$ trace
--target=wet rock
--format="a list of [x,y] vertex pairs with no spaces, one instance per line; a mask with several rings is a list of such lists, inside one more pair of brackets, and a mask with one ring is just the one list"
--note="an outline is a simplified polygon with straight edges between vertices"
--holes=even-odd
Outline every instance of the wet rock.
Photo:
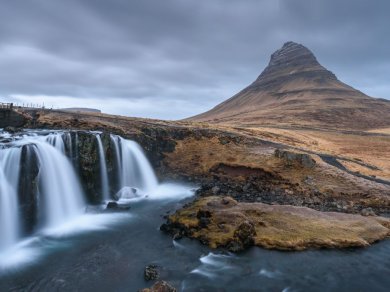
[[150,288],[146,288],[139,291],[142,292],[177,292],[176,288],[175,288],[167,282],[165,281],[158,281]]
[[156,265],[153,264],[146,266],[144,270],[144,279],[147,281],[153,280],[157,280],[158,279],[160,274],[159,271],[159,267]]
[[22,151],[22,155],[20,169],[20,173],[18,198],[20,203],[20,214],[22,214],[21,218],[22,224],[23,234],[29,234],[33,233],[38,223],[39,215],[38,217],[39,199],[38,186],[39,164],[37,157],[32,150],[31,145],[24,145]]
[[8,126],[9,127],[5,127],[4,130],[6,132],[13,134],[19,131],[18,130],[18,129],[14,127]]
[[130,205],[128,204],[119,204],[116,202],[112,201],[107,203],[106,210],[113,211],[126,211],[130,209]]
[[141,191],[136,188],[132,187],[123,187],[115,196],[116,198],[121,199],[130,199],[137,198],[142,196],[140,192]]
[[117,209],[118,207],[118,203],[116,202],[108,202],[106,208],[109,209]]

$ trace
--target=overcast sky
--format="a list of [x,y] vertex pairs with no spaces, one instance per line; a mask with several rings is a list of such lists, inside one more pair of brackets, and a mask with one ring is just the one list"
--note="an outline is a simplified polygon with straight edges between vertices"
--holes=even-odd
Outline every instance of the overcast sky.
[[0,0],[0,99],[18,102],[44,103],[58,107],[91,107],[100,109],[105,112],[125,115],[169,119],[179,119],[205,111],[231,96],[252,82],[261,72],[268,63],[271,53],[282,46],[285,41],[301,42],[314,52],[321,64],[331,70],[343,81],[372,96],[390,99],[390,1],[342,0],[129,0]]

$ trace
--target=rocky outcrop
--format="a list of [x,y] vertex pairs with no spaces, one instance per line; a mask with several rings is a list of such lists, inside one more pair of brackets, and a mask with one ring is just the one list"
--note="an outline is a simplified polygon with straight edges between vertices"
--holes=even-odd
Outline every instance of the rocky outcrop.
[[297,78],[297,74],[306,77],[304,78],[330,79],[337,80],[336,76],[331,72],[327,70],[322,66],[319,63],[314,55],[309,49],[302,45],[294,42],[288,42],[281,46],[283,47],[272,54],[268,65],[252,85],[253,87],[260,86],[265,86],[268,84],[273,87],[280,85],[288,79]]
[[254,245],[270,249],[289,250],[302,250],[310,248],[334,248],[365,247],[376,241],[384,239],[390,236],[390,219],[379,217],[365,217],[357,215],[329,212],[320,212],[304,207],[273,205],[268,205],[260,203],[239,203],[229,197],[206,197],[197,200],[167,218],[167,223],[161,226],[161,230],[170,233],[177,239],[186,236],[197,239],[212,248],[222,247],[234,252],[240,251]]
[[12,127],[17,128],[24,126],[28,121],[28,118],[24,115],[15,111],[16,110],[5,109],[1,109],[0,107],[0,128]]
[[39,164],[37,158],[32,149],[33,146],[29,145],[24,145],[22,151],[18,191],[19,196],[20,208],[19,212],[24,215],[21,217],[22,223],[23,234],[31,234],[35,229],[38,222],[38,207],[39,203],[38,184]]
[[[83,188],[90,203],[98,203],[102,201],[101,186],[100,171],[98,150],[96,136],[87,132],[79,131],[77,132],[71,132],[72,140],[75,141],[74,146],[74,156],[73,158],[75,163],[78,167],[78,171]],[[110,152],[111,148],[107,142],[107,136],[102,136],[102,142],[105,147],[106,152]],[[111,155],[107,155],[108,161],[110,166],[112,161]],[[108,171],[113,169],[108,167]]]
[[308,154],[302,153],[298,153],[290,151],[277,149],[275,151],[275,157],[279,158],[284,159],[286,167],[287,166],[293,166],[293,164],[297,164],[303,167],[310,168],[311,168],[315,167],[316,163],[314,159]]

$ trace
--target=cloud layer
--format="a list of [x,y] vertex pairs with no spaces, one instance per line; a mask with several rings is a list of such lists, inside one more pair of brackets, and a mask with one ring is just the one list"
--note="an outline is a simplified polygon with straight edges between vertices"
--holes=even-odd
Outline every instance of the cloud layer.
[[323,65],[335,73],[343,81],[372,96],[390,98],[390,38],[389,1],[337,0],[202,0],[196,1],[174,0],[94,0],[58,0],[12,1],[0,0],[0,96],[7,100],[52,105],[60,107],[78,106],[98,108],[106,112],[126,115],[170,119],[182,118],[202,112],[231,96],[254,80],[268,63],[270,54],[285,42],[290,40],[302,43],[311,49]]

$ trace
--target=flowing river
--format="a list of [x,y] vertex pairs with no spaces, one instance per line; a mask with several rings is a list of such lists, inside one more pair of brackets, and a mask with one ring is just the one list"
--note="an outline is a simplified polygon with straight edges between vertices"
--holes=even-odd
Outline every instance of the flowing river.
[[[106,156],[100,133],[94,132],[99,159],[99,172],[101,183],[101,204],[89,205],[76,169],[78,139],[75,133],[64,132],[30,131],[16,136],[2,132],[0,140],[0,291],[135,291],[153,284],[144,280],[143,273],[145,265],[155,264],[161,267],[161,279],[168,281],[180,291],[388,291],[390,284],[390,240],[384,241],[365,249],[333,250],[312,250],[301,252],[283,252],[252,248],[236,255],[219,250],[211,250],[195,241],[187,239],[173,241],[171,237],[158,230],[165,216],[193,198],[193,186],[158,182],[150,165],[137,143],[112,135],[109,140],[115,152],[114,158],[117,177],[115,184],[107,173]],[[114,192],[119,206],[130,207],[111,211],[105,210],[107,200],[111,200]],[[21,182],[28,178],[36,165],[35,184],[26,190]],[[26,207],[26,201],[34,201],[33,207]]]

